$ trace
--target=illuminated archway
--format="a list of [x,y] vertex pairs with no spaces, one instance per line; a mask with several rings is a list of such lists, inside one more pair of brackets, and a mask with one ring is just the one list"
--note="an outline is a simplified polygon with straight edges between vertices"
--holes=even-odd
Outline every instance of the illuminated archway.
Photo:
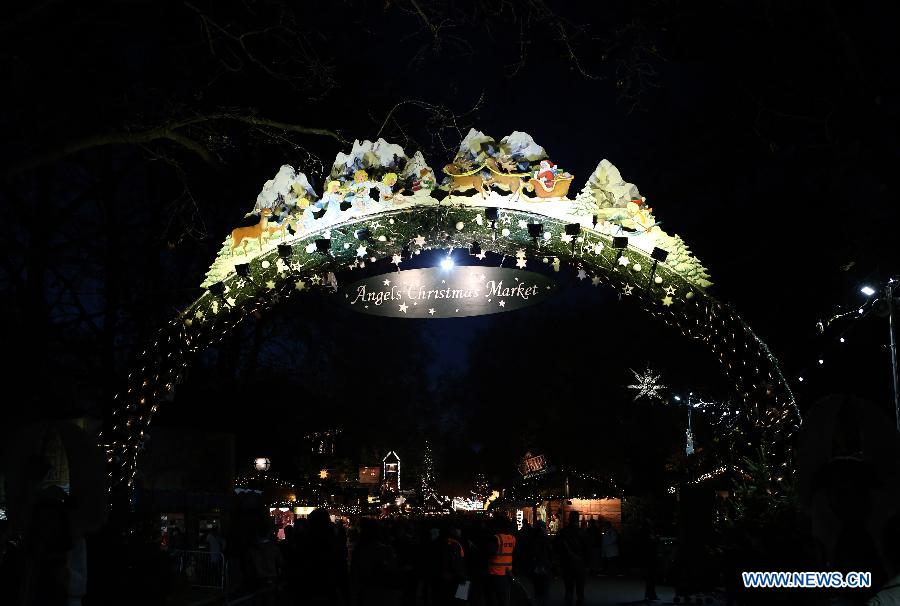
[[[336,274],[387,259],[400,271],[411,256],[426,250],[479,250],[476,260],[483,261],[488,253],[503,255],[501,262],[505,267],[572,266],[580,279],[613,288],[649,314],[680,331],[686,337],[702,341],[718,359],[735,392],[758,447],[790,473],[790,438],[799,427],[800,417],[792,392],[767,346],[729,305],[719,302],[707,292],[708,277],[677,236],[673,238],[658,229],[651,213],[641,207],[642,198],[626,201],[624,206],[584,205],[627,184],[609,181],[610,164],[604,160],[576,200],[558,197],[539,202],[491,192],[485,196],[463,197],[437,189],[418,189],[414,194],[385,201],[372,191],[376,204],[364,209],[342,204],[338,212],[326,205],[298,208],[297,234],[282,233],[267,243],[262,237],[257,250],[233,255],[234,238],[227,239],[204,284],[208,289],[177,317],[161,328],[154,342],[142,352],[124,393],[116,398],[110,425],[101,437],[108,456],[110,486],[130,486],[135,475],[137,455],[145,433],[161,403],[171,400],[194,356],[229,333],[243,319],[311,291],[336,292]],[[660,261],[659,244],[683,249]]]

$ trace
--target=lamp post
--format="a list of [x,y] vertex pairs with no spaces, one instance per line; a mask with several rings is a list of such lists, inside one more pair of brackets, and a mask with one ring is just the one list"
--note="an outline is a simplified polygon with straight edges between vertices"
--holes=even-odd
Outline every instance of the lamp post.
[[[891,277],[884,286],[882,298],[875,301],[875,310],[877,315],[888,317],[889,335],[889,344],[891,355],[892,388],[897,432],[900,432],[900,376],[898,376],[898,360],[894,312],[896,304],[894,293],[898,280]],[[877,293],[876,289],[866,285],[859,290],[869,298]]]
[[893,394],[897,431],[900,432],[900,389],[898,373],[897,347],[896,340],[896,332],[894,324],[894,312],[895,304],[893,295],[895,280],[890,279],[885,286],[884,296],[888,306],[887,310],[889,323],[892,377]]
[[[686,442],[686,447],[685,449],[686,455],[692,454],[694,450],[693,443],[692,420],[692,407],[693,409],[692,398],[693,392],[689,392],[686,405],[687,407],[687,419]],[[675,394],[674,398],[677,402],[681,403],[681,397]]]

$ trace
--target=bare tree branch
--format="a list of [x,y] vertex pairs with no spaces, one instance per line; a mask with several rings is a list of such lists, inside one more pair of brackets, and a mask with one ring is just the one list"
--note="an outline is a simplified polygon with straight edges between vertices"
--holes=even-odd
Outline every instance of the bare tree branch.
[[111,132],[88,136],[29,157],[8,167],[1,172],[3,178],[8,178],[34,168],[54,162],[85,150],[112,145],[144,145],[162,140],[168,140],[195,154],[206,163],[216,168],[220,168],[220,159],[204,145],[179,131],[190,126],[219,121],[235,121],[254,126],[302,134],[329,137],[340,143],[346,143],[345,139],[334,131],[277,121],[252,115],[226,112],[193,116],[163,126],[139,131]]

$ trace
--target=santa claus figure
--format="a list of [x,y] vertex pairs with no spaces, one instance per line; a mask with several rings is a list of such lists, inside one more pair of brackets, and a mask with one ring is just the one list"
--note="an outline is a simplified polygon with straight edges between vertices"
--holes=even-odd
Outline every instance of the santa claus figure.
[[549,191],[553,188],[558,169],[553,162],[548,159],[541,160],[539,170],[536,172],[535,179],[540,182],[545,189]]

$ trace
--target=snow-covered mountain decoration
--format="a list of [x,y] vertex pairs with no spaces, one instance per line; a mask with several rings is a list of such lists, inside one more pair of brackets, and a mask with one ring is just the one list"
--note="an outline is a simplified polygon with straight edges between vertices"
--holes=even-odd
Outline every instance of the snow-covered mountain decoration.
[[500,143],[500,149],[501,153],[509,155],[514,158],[522,158],[532,163],[537,162],[548,157],[544,149],[535,143],[533,139],[528,133],[518,131],[514,131],[502,139]]
[[405,166],[409,159],[400,145],[390,143],[381,138],[374,142],[367,140],[361,141],[355,140],[350,154],[338,153],[330,174],[331,179],[338,180],[351,177],[357,170],[365,170],[373,176],[379,177],[381,172],[400,172]]
[[629,201],[642,199],[637,187],[633,184],[625,182],[617,168],[609,160],[603,159],[592,174],[587,183],[575,199],[585,211],[592,211],[604,208],[625,208]]
[[465,172],[476,169],[490,159],[494,159],[506,171],[511,173],[520,172],[529,172],[536,170],[540,161],[548,158],[546,151],[536,143],[528,133],[516,131],[502,138],[499,143],[493,138],[473,128],[469,132],[463,140],[455,157],[453,163],[457,168]]
[[414,155],[408,161],[400,176],[400,180],[405,183],[410,191],[417,191],[424,188],[429,189],[433,188],[436,184],[436,180],[434,172],[426,162],[420,151],[416,151]]
[[279,206],[285,206],[290,212],[296,207],[304,208],[318,199],[305,174],[296,170],[289,165],[283,165],[273,179],[266,182],[257,198],[255,209],[256,213],[265,207],[277,211]]
[[467,158],[473,162],[482,161],[489,156],[489,150],[497,148],[496,141],[491,137],[478,130],[471,128],[464,139],[461,142],[457,155],[457,159]]

